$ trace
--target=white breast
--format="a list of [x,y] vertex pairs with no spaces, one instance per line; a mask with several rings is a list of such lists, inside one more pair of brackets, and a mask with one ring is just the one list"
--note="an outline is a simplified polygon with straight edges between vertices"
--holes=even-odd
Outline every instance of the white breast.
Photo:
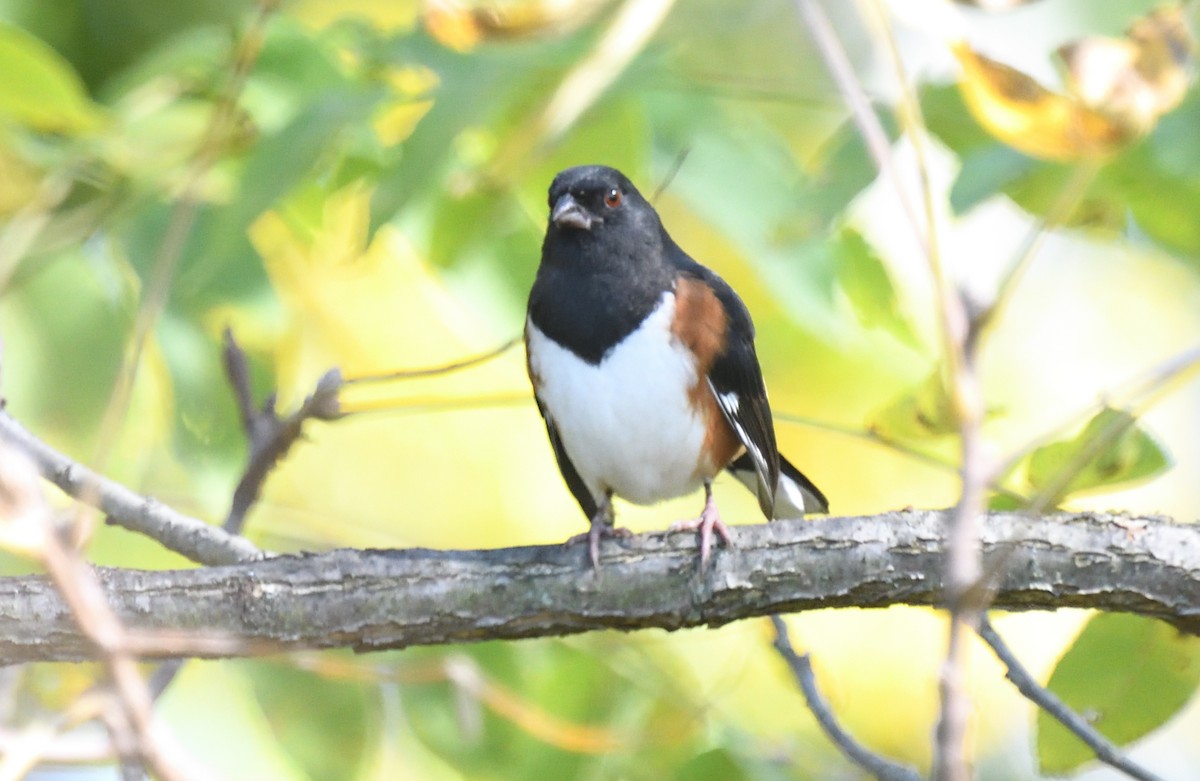
[[598,499],[607,489],[632,502],[646,504],[688,493],[701,485],[696,469],[706,425],[690,407],[687,394],[696,381],[695,359],[670,333],[675,307],[674,293],[668,292],[645,322],[605,356],[599,365],[592,365],[549,339],[531,322],[527,323],[529,359],[532,372],[540,378],[539,402],[558,432],[566,453],[587,486]]

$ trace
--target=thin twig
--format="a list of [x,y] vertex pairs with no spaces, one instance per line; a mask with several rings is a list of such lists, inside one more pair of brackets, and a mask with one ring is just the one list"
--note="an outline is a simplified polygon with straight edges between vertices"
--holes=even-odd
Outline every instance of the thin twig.
[[360,416],[366,414],[376,414],[389,413],[398,415],[435,413],[505,407],[528,406],[534,402],[531,391],[515,392],[517,391],[451,396],[430,396],[408,397],[401,399],[379,399],[359,401],[352,401],[341,400],[341,417]]
[[[276,412],[274,394],[268,395],[261,410],[255,407],[246,355],[236,341],[230,328],[224,330],[223,360],[247,437],[249,455],[247,465],[232,497],[230,509],[222,527],[228,534],[241,534],[247,514],[259,497],[262,487],[275,466],[291,449],[301,437],[304,423],[311,418],[330,420],[341,416],[337,393],[344,384],[337,369],[329,371],[319,379],[313,393],[306,398],[295,412],[281,419]],[[152,698],[156,700],[165,692],[183,668],[185,660],[177,658],[161,663],[151,675],[148,687]]]
[[[919,463],[936,468],[942,471],[959,472],[959,464],[945,457],[921,449],[885,435],[871,427],[863,428],[837,424],[788,412],[772,411],[775,424],[783,423],[805,427],[865,441],[880,446]],[[1028,502],[1028,497],[1021,493],[1000,483],[997,477],[989,480],[988,489],[995,493],[1002,495],[1023,505]]]
[[[847,54],[823,9],[815,0],[795,0],[795,4],[804,20],[881,176],[891,183],[918,244],[931,269],[940,303],[944,357],[949,375],[953,378],[958,371],[959,352],[968,335],[968,318],[960,296],[953,288],[942,267],[939,247],[934,233],[935,223],[930,190],[926,189],[926,232],[904,186],[882,124],[870,105]],[[922,172],[922,182],[927,184],[927,174]]]
[[41,561],[80,630],[97,649],[108,673],[119,710],[107,717],[125,776],[135,773],[140,777],[143,763],[150,768],[161,781],[184,781],[198,776],[191,761],[177,755],[177,750],[164,750],[161,727],[153,720],[153,700],[138,668],[137,659],[125,644],[125,628],[111,607],[96,575],[54,526],[47,508],[43,508],[43,531],[40,549]]
[[939,781],[968,781],[969,763],[966,751],[966,734],[970,710],[965,653],[966,633],[976,626],[982,606],[978,587],[983,571],[981,535],[988,471],[984,460],[982,430],[982,397],[972,359],[961,362],[963,369],[955,384],[958,388],[962,461],[962,487],[959,501],[952,512],[947,532],[944,590],[950,621],[946,656],[940,674],[939,689],[941,705],[935,736],[936,740],[933,778]]
[[174,772],[174,764],[150,759],[159,752],[153,747],[153,702],[137,668],[136,661],[123,647],[123,626],[108,606],[101,588],[91,571],[77,558],[73,547],[62,542],[57,531],[48,529],[44,537],[42,560],[49,574],[80,629],[97,648],[110,676],[114,692],[121,707],[121,717],[109,723],[120,723],[121,727],[110,726],[118,752],[124,758],[139,755],[148,759],[165,779],[182,778]]
[[94,472],[50,447],[32,434],[6,412],[0,410],[0,439],[28,455],[45,478],[76,499],[93,503],[112,523],[153,538],[169,549],[195,562],[210,565],[219,565],[254,560],[262,557],[262,552],[244,538],[227,533],[198,519],[187,516],[151,498],[140,495],[126,487]]
[[1019,661],[994,629],[986,613],[981,617],[978,629],[979,635],[992,649],[996,656],[1006,666],[1006,676],[1014,685],[1020,693],[1054,718],[1086,744],[1096,755],[1099,760],[1140,781],[1164,781],[1162,778],[1128,759],[1084,718],[1075,712],[1053,693],[1038,683]]
[[[982,422],[985,408],[976,366],[972,324],[964,301],[945,273],[934,235],[926,232],[902,184],[882,124],[871,109],[847,55],[822,8],[813,0],[794,0],[880,172],[895,188],[905,215],[930,268],[938,300],[943,351],[953,411],[961,432],[962,494],[948,525],[944,588],[950,616],[949,640],[940,688],[942,706],[935,750],[935,778],[939,781],[965,781],[969,776],[965,752],[966,725],[969,708],[963,653],[963,639],[968,629],[973,627],[979,608],[974,590],[982,571],[980,523],[989,471],[983,461]],[[932,202],[927,200],[927,227],[932,228]]]
[[651,204],[656,204],[659,199],[672,183],[684,164],[691,152],[691,146],[685,146],[674,158],[670,167],[656,188],[650,199]]
[[900,95],[898,115],[901,127],[907,131],[915,158],[922,205],[925,212],[926,251],[936,257],[940,247],[937,228],[937,214],[926,149],[926,126],[920,103],[908,78],[902,55],[891,24],[879,0],[873,0],[867,4],[871,10],[871,16],[889,54],[897,79]]
[[797,653],[792,646],[786,622],[778,614],[770,616],[775,631],[774,648],[786,662],[803,694],[808,707],[829,739],[853,762],[881,781],[919,781],[920,777],[914,769],[891,761],[872,752],[856,740],[841,727],[817,687],[809,655]]
[[226,374],[233,392],[243,429],[252,445],[257,439],[256,423],[257,413],[251,383],[249,365],[244,352],[236,342],[233,335],[232,328],[227,326],[223,331],[222,337],[223,341],[222,358]]
[[857,78],[852,65],[825,12],[815,0],[795,0],[795,4],[816,44],[845,104],[878,170],[892,185],[923,254],[928,255],[930,251],[930,239],[921,228],[922,223],[903,185],[891,152],[890,143],[884,130]]
[[404,369],[378,374],[350,377],[343,379],[343,384],[347,386],[363,383],[372,383],[403,379],[419,378],[442,375],[480,364],[499,356],[521,342],[521,336],[516,336],[493,349],[477,355],[438,366],[415,369]]

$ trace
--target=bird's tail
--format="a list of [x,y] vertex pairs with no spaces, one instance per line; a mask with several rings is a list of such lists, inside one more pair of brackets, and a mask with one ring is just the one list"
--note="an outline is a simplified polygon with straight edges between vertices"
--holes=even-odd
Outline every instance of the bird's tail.
[[[780,475],[775,494],[773,520],[796,519],[810,513],[828,513],[828,501],[821,491],[804,475],[781,455],[780,460]],[[751,491],[757,494],[758,488],[758,474],[748,453],[744,453],[728,465],[727,470]]]

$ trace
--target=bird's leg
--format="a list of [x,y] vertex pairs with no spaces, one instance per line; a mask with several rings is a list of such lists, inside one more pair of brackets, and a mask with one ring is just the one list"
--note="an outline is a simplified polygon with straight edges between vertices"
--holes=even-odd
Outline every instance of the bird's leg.
[[599,570],[599,542],[604,537],[629,537],[632,533],[628,529],[615,527],[615,521],[614,512],[611,501],[612,492],[607,492],[602,502],[590,519],[589,531],[569,538],[564,544],[569,545],[587,540],[589,548],[589,556],[594,570]]
[[713,496],[710,482],[705,482],[705,504],[699,518],[679,521],[670,526],[669,531],[678,531],[699,530],[701,554],[701,567],[705,566],[709,558],[712,545],[712,539],[714,530],[728,547],[733,547],[734,543],[728,527],[721,519]]

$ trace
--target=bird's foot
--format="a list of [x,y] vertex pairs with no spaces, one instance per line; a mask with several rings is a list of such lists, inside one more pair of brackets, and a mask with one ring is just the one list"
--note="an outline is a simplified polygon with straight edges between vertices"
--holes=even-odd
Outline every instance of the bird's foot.
[[629,529],[615,526],[607,521],[599,520],[591,523],[589,530],[590,531],[572,536],[565,541],[563,545],[568,546],[587,541],[590,559],[594,570],[599,570],[599,544],[601,539],[605,537],[616,538],[627,538],[633,534]]
[[735,547],[729,528],[721,519],[714,500],[709,494],[701,514],[698,518],[678,521],[669,527],[669,532],[699,530],[701,555],[701,568],[705,567],[710,556],[714,531],[728,547]]

